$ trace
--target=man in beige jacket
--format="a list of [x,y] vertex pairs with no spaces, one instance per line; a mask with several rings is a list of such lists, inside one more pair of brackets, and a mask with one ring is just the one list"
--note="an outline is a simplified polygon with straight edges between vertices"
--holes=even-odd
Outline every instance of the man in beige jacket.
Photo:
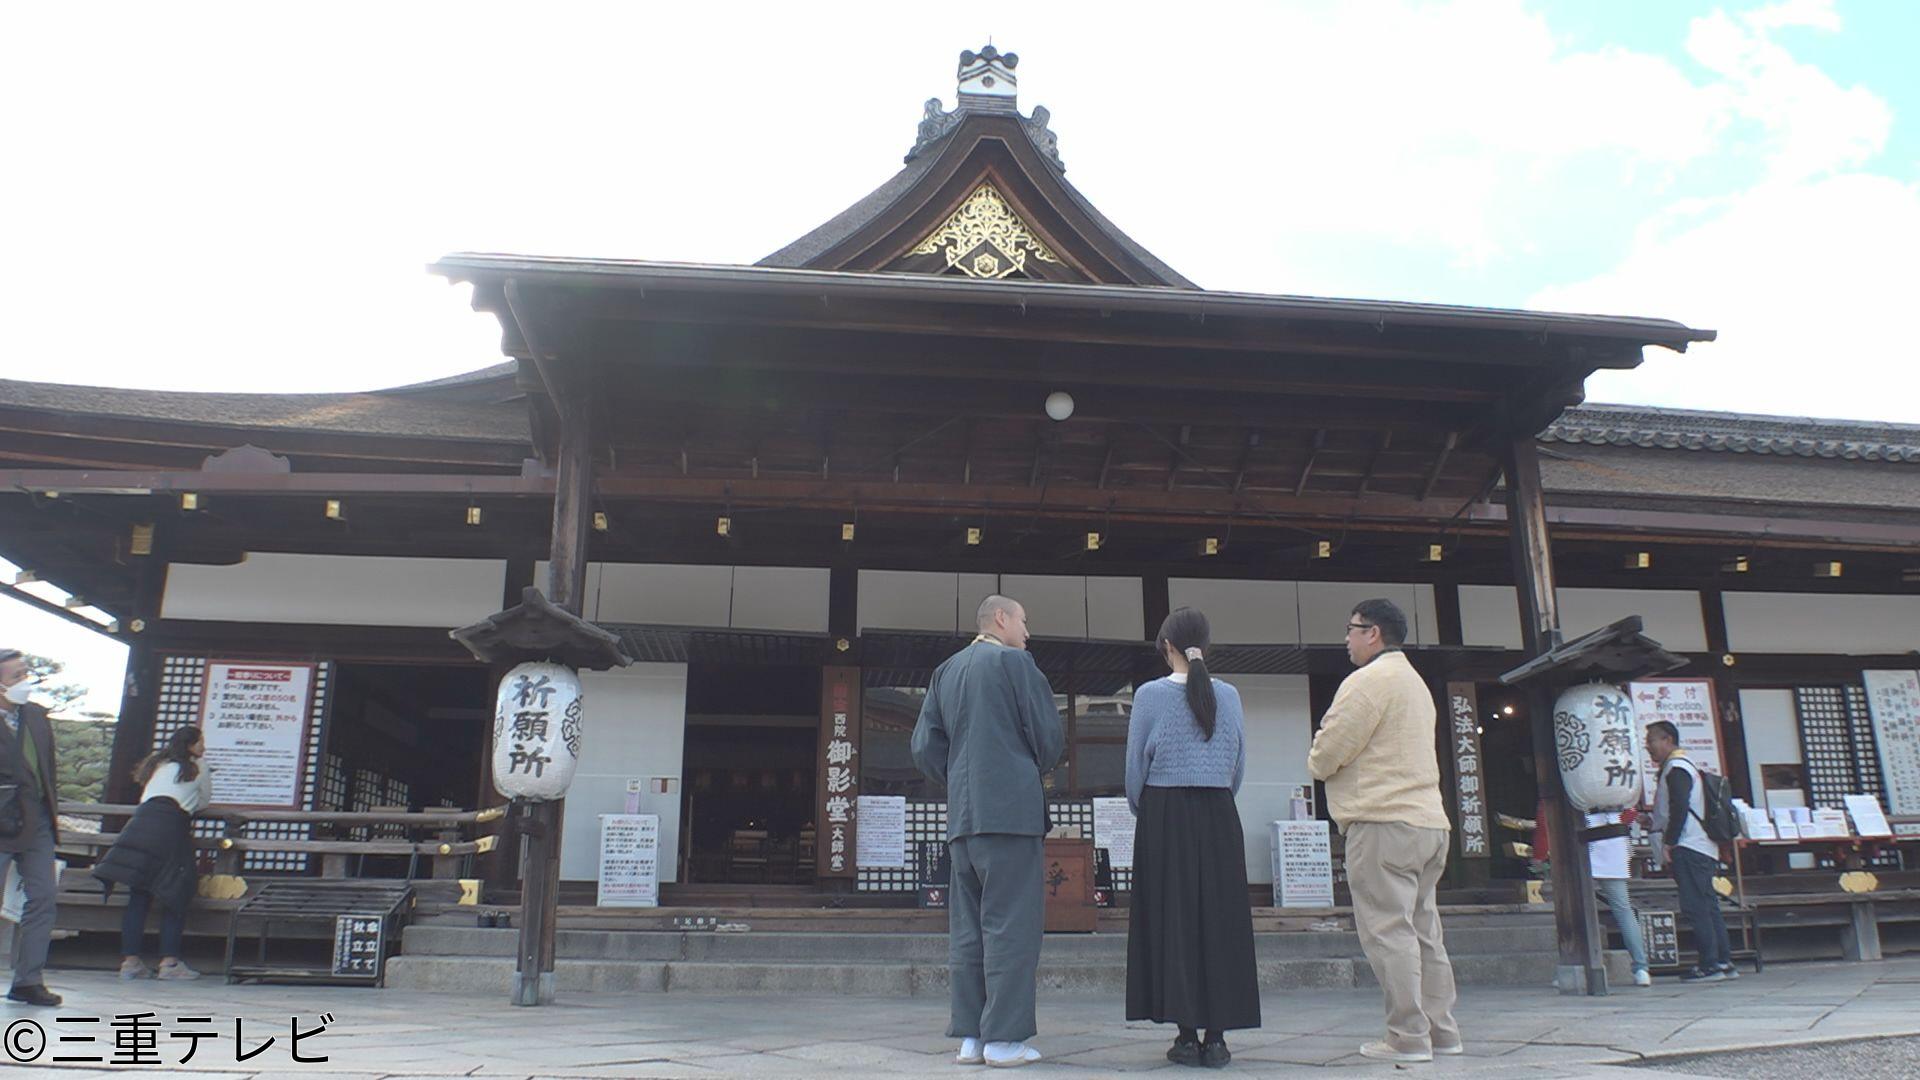
[[1450,825],[1443,806],[1435,741],[1436,711],[1433,693],[1400,650],[1408,629],[1405,614],[1387,599],[1360,602],[1347,621],[1346,648],[1357,669],[1343,681],[1314,738],[1308,760],[1310,774],[1325,783],[1328,808],[1345,836],[1346,867],[1360,943],[1385,994],[1388,1037],[1359,1048],[1365,1057],[1396,1062],[1431,1061],[1434,1054],[1461,1054],[1464,1046],[1453,1013],[1457,990],[1436,906],[1436,886],[1447,861]]

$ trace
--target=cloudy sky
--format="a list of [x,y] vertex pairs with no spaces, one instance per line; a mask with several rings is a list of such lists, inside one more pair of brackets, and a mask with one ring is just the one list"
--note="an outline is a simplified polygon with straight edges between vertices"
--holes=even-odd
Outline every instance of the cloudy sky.
[[[896,171],[929,96],[952,102],[956,53],[988,41],[1019,54],[1021,108],[1048,105],[1070,179],[1133,236],[1205,288],[1664,316],[1721,331],[1721,341],[1591,382],[1591,400],[1920,422],[1920,350],[1895,322],[1920,285],[1920,83],[1908,51],[1920,35],[1920,3],[1890,0],[1691,4],[1680,0],[1222,3],[720,4],[11,4],[0,10],[0,93],[11,106],[0,272],[9,336],[0,377],[160,388],[278,391],[370,389],[453,374],[497,361],[498,327],[423,267],[443,252],[477,250],[721,262],[753,261],[836,213]],[[88,682],[117,687],[115,649],[51,636],[43,616],[0,602],[0,638],[66,649]]]

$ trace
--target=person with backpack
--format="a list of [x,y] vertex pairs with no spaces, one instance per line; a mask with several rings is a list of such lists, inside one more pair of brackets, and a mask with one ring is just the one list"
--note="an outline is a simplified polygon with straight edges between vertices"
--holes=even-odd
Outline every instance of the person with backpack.
[[1659,721],[1646,726],[1646,746],[1660,772],[1653,822],[1663,865],[1671,868],[1682,907],[1693,933],[1699,958],[1695,967],[1680,977],[1684,983],[1720,982],[1738,976],[1730,960],[1730,940],[1713,883],[1719,867],[1720,843],[1708,830],[1708,821],[1721,818],[1726,800],[1723,780],[1702,772],[1679,745],[1678,729],[1671,722]]

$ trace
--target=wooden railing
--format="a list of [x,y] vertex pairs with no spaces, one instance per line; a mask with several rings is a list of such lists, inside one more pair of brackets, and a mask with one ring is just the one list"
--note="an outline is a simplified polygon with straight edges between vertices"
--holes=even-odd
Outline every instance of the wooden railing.
[[[430,878],[454,878],[471,857],[495,850],[499,837],[465,835],[506,817],[505,806],[480,810],[388,811],[310,811],[245,809],[214,806],[195,814],[195,821],[224,821],[227,836],[195,839],[197,848],[214,851],[216,873],[235,873],[244,853],[275,853],[319,855],[323,877],[349,877],[350,860],[372,856],[399,856],[413,859],[407,877],[414,877],[419,858],[431,859]],[[371,827],[400,830],[403,834],[432,830],[433,838],[286,838],[246,836],[249,825],[304,824],[322,832],[326,827],[343,828]],[[79,817],[132,817],[136,805],[62,802],[61,814]],[[103,851],[118,839],[119,833],[60,830],[59,843],[70,848]]]

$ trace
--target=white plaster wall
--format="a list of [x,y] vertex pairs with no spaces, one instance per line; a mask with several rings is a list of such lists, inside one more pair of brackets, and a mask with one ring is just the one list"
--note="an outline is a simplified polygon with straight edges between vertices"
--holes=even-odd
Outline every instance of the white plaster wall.
[[1270,884],[1272,880],[1270,822],[1287,817],[1293,786],[1313,783],[1306,764],[1312,733],[1308,680],[1306,676],[1243,675],[1226,677],[1240,692],[1245,716],[1248,758],[1245,778],[1236,800],[1242,822],[1250,883]]
[[1001,575],[1000,592],[1019,601],[1026,610],[1029,630],[1034,636],[1084,638],[1087,634],[1087,589],[1084,578],[1062,576]]
[[1272,581],[1169,578],[1169,608],[1194,607],[1207,615],[1214,644],[1296,644],[1300,643],[1299,598],[1297,583]]
[[[1144,641],[1142,584],[1139,578],[1017,575],[1010,574],[999,577],[999,592],[1021,602],[1026,610],[1030,632],[1036,636]],[[977,608],[978,600],[962,614],[969,617]]]
[[266,553],[250,553],[244,561],[227,567],[180,563],[171,565],[161,612],[164,618],[222,621],[451,628],[474,623],[500,610],[506,570],[504,560],[441,559]]
[[1890,654],[1920,649],[1920,595],[1879,595],[1747,593],[1723,593],[1730,648],[1733,652],[1851,654]]
[[735,569],[731,626],[736,628],[795,632],[826,633],[829,619],[830,569],[808,567],[756,567],[742,566]]
[[1427,584],[1343,582],[1299,582],[1300,626],[1305,644],[1344,645],[1345,628],[1355,605],[1366,599],[1383,598],[1398,604],[1409,621],[1407,641],[1414,645],[1434,645],[1440,643],[1433,585]]
[[1751,787],[1756,805],[1762,805],[1765,798],[1762,765],[1797,764],[1802,762],[1797,713],[1792,691],[1783,689],[1744,689],[1739,692],[1740,713],[1748,754]]
[[[587,569],[584,611],[588,619],[612,623],[645,623],[661,625],[825,633],[828,621],[830,571],[820,567],[742,567],[659,564],[591,563]],[[546,590],[547,562],[535,564],[535,583]]]
[[1030,631],[1035,635],[1076,638],[1089,636],[1117,640],[1144,640],[1143,600],[1139,578],[971,574],[907,571],[862,570],[859,574],[858,621],[861,629],[971,632],[980,602],[998,592],[1021,601],[1027,610]]
[[[1685,652],[1703,652],[1707,649],[1704,619],[1697,591],[1562,588],[1557,591],[1563,633],[1569,639],[1600,628],[1633,614],[1643,616],[1646,633],[1669,649]],[[1511,586],[1462,585],[1459,590],[1464,644],[1471,646],[1490,646],[1517,649],[1523,647],[1515,588]]]
[[877,570],[860,570],[858,574],[857,620],[860,628],[951,632],[957,628],[956,611],[957,576],[951,573]]
[[[614,623],[646,623],[677,626],[728,627],[733,591],[733,569],[727,566],[597,563],[589,565],[585,609],[593,620]],[[544,566],[536,568],[537,582],[544,573]]]
[[678,664],[639,664],[609,672],[581,672],[586,711],[581,760],[566,801],[561,854],[561,878],[568,880],[599,880],[599,814],[624,812],[628,780],[671,776],[674,792],[663,795],[642,793],[639,812],[660,815],[660,881],[677,881],[682,774],[686,717],[687,668]]

